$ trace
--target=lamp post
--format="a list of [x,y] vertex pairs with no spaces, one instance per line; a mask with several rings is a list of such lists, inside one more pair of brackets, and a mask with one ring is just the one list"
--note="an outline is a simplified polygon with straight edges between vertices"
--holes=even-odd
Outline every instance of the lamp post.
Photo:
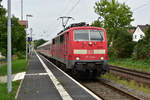
[[[30,33],[32,41],[31,42],[31,49],[30,47],[31,50],[30,51],[33,51],[33,33],[32,35],[33,30],[34,29],[30,28]],[[31,52],[31,53],[32,53],[33,52]]]
[[27,35],[28,23],[28,17],[34,17],[31,15],[27,14],[26,17],[27,24],[26,25],[26,61],[28,58],[28,44]]
[[8,34],[7,39],[7,58],[8,62],[7,67],[7,73],[8,75],[7,80],[7,84],[8,92],[9,94],[12,90],[12,86],[11,77],[11,66],[12,68],[11,63],[11,0],[8,0],[8,16],[7,29]]

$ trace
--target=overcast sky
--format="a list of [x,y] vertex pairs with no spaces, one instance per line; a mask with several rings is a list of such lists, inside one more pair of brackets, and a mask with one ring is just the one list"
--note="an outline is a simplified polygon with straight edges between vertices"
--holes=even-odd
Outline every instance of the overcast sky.
[[[43,39],[49,40],[55,36],[62,28],[61,20],[57,20],[58,17],[63,16],[71,16],[76,20],[70,20],[69,23],[80,22],[86,22],[90,24],[99,17],[96,15],[93,8],[95,4],[96,1],[101,1],[99,0],[79,0],[79,3],[78,0],[24,0],[24,20],[25,18],[26,20],[25,16],[26,14],[30,14],[33,15],[33,18],[29,18],[29,27],[32,27],[33,29],[34,39],[45,38]],[[124,2],[130,7],[133,12],[133,18],[136,20],[131,24],[135,26],[141,24],[150,24],[150,15],[149,11],[150,7],[150,1],[148,0],[118,0],[120,3]],[[12,14],[16,16],[17,17],[21,18],[21,0],[11,0],[12,2]],[[2,4],[6,9],[7,7],[7,0],[3,0]],[[74,5],[79,4],[76,6]],[[74,8],[73,10],[71,9]]]

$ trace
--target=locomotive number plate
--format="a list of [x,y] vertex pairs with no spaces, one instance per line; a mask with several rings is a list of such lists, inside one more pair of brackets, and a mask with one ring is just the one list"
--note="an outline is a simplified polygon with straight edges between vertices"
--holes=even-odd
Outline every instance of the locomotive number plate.
[[94,50],[87,50],[87,54],[94,54]]

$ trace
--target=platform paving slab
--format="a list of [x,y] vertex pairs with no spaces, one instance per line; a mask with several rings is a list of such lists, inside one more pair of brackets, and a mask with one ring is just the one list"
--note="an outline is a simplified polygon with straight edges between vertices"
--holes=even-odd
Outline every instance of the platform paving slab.
[[45,73],[46,72],[44,68],[41,63],[37,57],[35,53],[33,53],[32,56],[32,58],[29,64],[27,74],[41,73]]
[[26,78],[23,81],[23,83],[21,87],[20,92],[18,96],[18,100],[62,100],[62,99],[57,90],[53,84],[50,80],[48,75],[44,75],[40,76],[37,75],[33,76],[35,75],[28,76],[30,75],[24,77]]
[[[19,92],[17,99],[18,100],[62,100],[62,99],[59,93],[52,82],[47,74],[45,74],[46,72],[36,55],[33,52],[33,55],[28,67],[28,70],[23,81],[20,89]],[[42,73],[44,74],[41,74]]]

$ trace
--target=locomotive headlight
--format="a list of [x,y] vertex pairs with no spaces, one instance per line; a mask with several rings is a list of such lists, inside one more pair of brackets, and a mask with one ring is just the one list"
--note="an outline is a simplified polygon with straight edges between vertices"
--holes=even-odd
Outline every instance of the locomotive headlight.
[[89,45],[92,45],[92,42],[89,42]]
[[76,60],[80,60],[80,58],[78,57],[76,57]]
[[104,57],[100,57],[101,60],[104,60]]

